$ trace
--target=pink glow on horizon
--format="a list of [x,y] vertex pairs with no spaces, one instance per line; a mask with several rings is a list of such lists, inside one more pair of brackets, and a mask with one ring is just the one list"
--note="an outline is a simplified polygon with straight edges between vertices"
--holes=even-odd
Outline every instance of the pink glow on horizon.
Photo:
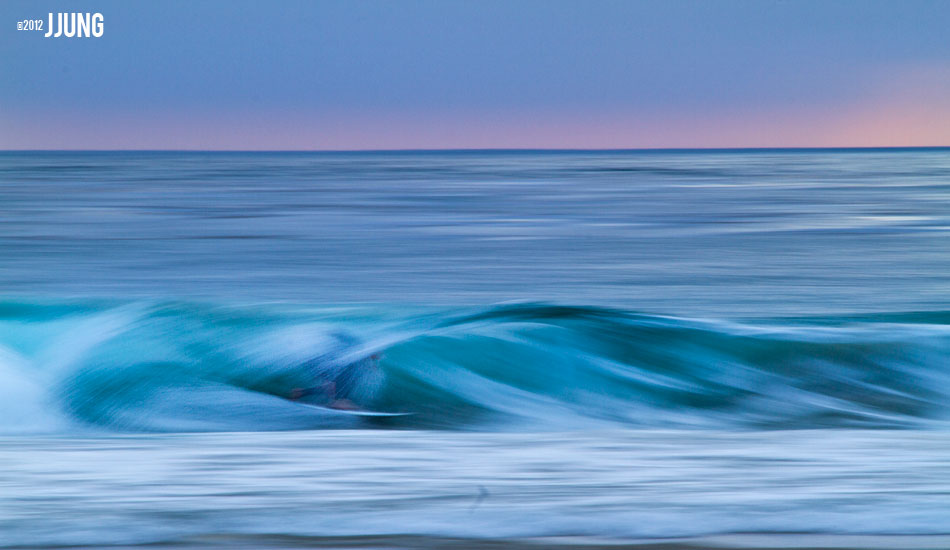
[[521,112],[390,114],[362,113],[301,113],[245,112],[238,114],[189,112],[153,113],[87,112],[31,114],[27,121],[8,112],[0,115],[0,149],[138,149],[283,150],[430,149],[480,148],[567,148],[590,149],[663,148],[950,146],[950,69],[920,67],[888,73],[872,91],[846,105],[805,106],[781,110],[749,106],[711,112],[695,109],[673,113]]

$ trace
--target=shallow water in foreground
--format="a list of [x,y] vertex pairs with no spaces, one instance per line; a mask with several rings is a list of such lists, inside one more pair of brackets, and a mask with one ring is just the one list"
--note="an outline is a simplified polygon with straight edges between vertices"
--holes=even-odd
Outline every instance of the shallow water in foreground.
[[[925,150],[807,151],[271,153],[0,153],[0,548],[549,548],[949,548],[950,524],[950,149]],[[361,406],[414,414],[375,422],[304,407],[285,399],[294,388],[314,383],[305,365],[315,358],[358,362],[372,353],[383,357],[344,391]]]
[[[234,545],[285,548],[313,545],[333,547],[491,547],[490,541],[561,537],[534,544],[591,546],[715,534],[750,532],[943,535],[950,509],[950,438],[940,432],[829,430],[742,433],[652,430],[512,434],[414,431],[336,431],[7,439],[0,441],[0,484],[5,488],[1,525],[5,546],[87,546],[180,542],[197,546]],[[891,538],[887,546],[923,548],[947,538]],[[758,541],[806,543],[823,540],[777,536]],[[741,537],[721,544],[744,546]]]

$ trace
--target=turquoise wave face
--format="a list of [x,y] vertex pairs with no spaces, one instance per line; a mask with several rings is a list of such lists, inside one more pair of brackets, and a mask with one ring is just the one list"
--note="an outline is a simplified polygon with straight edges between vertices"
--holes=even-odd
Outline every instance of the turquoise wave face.
[[[77,430],[175,431],[406,427],[473,430],[582,429],[617,426],[721,428],[805,428],[851,426],[878,428],[945,425],[950,370],[944,361],[950,351],[950,312],[738,322],[660,317],[615,310],[530,304],[461,309],[313,308],[283,304],[235,307],[180,303],[5,303],[0,304],[0,415],[5,433]],[[408,416],[373,420],[307,407],[288,399],[296,388],[321,387],[327,369],[345,376],[336,394],[365,409],[414,413]]]

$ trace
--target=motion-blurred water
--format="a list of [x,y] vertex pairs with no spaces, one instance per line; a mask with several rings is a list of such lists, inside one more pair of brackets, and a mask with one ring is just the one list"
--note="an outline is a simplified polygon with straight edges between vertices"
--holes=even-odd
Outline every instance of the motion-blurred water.
[[503,300],[552,301],[678,314],[721,316],[949,309],[950,150],[895,151],[624,152],[286,153],[0,153],[1,288],[6,295],[62,295],[220,299],[270,299],[327,303],[487,304]]
[[[924,150],[814,151],[271,153],[0,153],[0,547],[137,545],[277,547],[451,547],[640,545],[660,538],[675,546],[946,547],[950,533],[950,149]],[[367,419],[302,406],[286,399],[293,389],[315,384],[308,360],[356,361],[381,353],[380,365],[363,368],[345,395],[362,407],[413,413],[390,419]]]

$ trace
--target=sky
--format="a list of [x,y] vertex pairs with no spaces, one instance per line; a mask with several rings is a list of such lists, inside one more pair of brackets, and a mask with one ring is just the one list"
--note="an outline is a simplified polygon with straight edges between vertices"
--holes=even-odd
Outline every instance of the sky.
[[[164,1],[160,2],[4,0],[0,12],[0,149],[350,150],[355,149],[809,147],[950,146],[950,1],[768,1],[602,1],[516,0]],[[100,38],[45,38],[45,31],[15,31],[17,21],[73,11],[103,13],[104,31]]]

